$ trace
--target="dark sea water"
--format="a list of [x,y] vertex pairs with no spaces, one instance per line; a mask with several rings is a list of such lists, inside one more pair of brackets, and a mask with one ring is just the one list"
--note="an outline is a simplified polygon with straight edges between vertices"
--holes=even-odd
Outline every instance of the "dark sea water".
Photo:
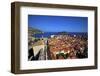
[[[55,32],[43,32],[45,33],[37,34],[32,35],[37,38],[40,38],[44,37],[48,38],[52,36],[50,35],[61,35],[61,33]],[[80,32],[82,33],[78,32],[67,32],[68,33],[65,35],[75,36],[73,35],[86,37],[89,35],[85,32]]]

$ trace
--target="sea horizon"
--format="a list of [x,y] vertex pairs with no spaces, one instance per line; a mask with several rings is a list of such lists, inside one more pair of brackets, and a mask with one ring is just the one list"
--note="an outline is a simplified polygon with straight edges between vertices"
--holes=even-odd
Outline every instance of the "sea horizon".
[[72,36],[75,35],[80,36],[84,36],[84,37],[88,36],[88,32],[45,32],[41,33],[33,34],[33,37],[36,37],[41,38],[42,36],[45,37],[51,37],[51,35],[68,35]]

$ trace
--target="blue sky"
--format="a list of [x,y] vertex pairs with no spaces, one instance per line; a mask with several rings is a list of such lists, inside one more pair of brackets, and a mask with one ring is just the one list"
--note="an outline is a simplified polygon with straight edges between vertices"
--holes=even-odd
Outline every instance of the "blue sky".
[[40,15],[28,15],[28,26],[31,27],[38,29],[44,32],[60,32],[64,31],[69,32],[87,32],[88,30],[88,18],[86,17],[78,17],[64,16],[54,16]]

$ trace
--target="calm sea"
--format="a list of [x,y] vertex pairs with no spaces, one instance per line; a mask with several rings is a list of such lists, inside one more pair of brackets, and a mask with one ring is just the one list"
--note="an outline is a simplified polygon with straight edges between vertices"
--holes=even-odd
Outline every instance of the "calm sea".
[[[37,34],[32,35],[37,38],[46,37],[48,38],[52,36],[50,35],[61,35],[61,33],[55,32],[43,32],[45,33]],[[86,37],[89,35],[87,33],[81,32],[82,33],[78,32],[67,32],[68,33],[65,35],[75,36],[73,35]]]

